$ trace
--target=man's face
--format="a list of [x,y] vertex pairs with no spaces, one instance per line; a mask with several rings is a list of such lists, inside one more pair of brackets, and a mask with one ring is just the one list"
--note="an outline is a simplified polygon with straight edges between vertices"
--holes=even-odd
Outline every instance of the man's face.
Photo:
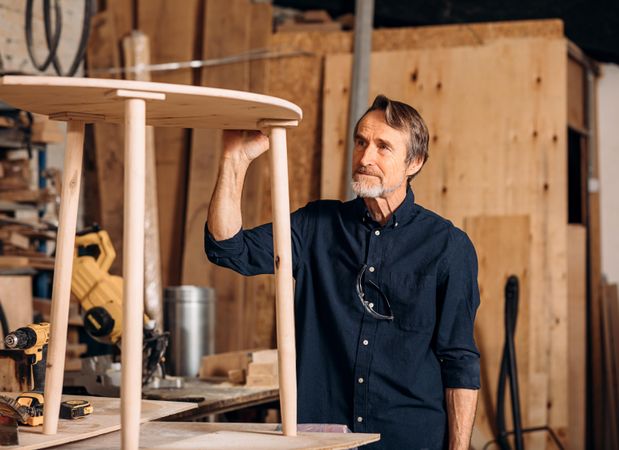
[[385,122],[383,111],[377,110],[367,114],[360,123],[356,134],[352,162],[352,188],[354,193],[361,197],[378,197],[387,198],[393,193],[406,190],[407,177],[417,172],[422,164],[417,161],[406,164],[406,160],[408,144],[408,136],[405,132],[394,129]]

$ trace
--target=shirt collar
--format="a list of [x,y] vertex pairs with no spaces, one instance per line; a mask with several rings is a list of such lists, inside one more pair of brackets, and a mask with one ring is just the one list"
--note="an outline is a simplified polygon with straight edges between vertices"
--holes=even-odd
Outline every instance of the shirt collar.
[[[403,201],[394,212],[385,225],[385,227],[393,227],[406,222],[413,217],[415,201],[414,192],[408,184],[406,195]],[[366,221],[368,218],[372,220],[362,197],[357,197],[354,201],[356,212],[362,221]]]

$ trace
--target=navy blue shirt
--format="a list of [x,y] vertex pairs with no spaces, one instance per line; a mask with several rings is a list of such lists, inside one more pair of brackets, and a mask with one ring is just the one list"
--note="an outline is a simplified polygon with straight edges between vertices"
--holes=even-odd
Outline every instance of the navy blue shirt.
[[[442,449],[447,439],[447,421],[444,388],[478,389],[480,385],[479,356],[473,337],[474,319],[479,303],[476,253],[467,235],[448,221],[416,204],[412,190],[408,190],[405,200],[383,227],[372,220],[362,199],[346,202],[321,200],[309,204],[291,215],[294,276],[296,280],[295,301],[298,389],[298,419],[300,423],[343,423],[356,432],[381,432],[381,441],[366,447],[374,449]],[[249,230],[242,230],[230,239],[216,242],[205,227],[205,250],[210,261],[245,275],[273,273],[272,226],[268,224]],[[377,312],[389,316],[389,304],[394,320],[381,320],[368,313],[357,293],[357,279],[364,264],[366,269],[361,280],[362,290]]]

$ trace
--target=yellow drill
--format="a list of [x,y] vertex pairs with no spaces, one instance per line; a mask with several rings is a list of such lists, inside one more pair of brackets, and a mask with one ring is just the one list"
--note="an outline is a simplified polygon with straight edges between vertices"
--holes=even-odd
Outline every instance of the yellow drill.
[[0,402],[0,408],[10,406],[20,414],[19,419],[22,423],[32,426],[42,425],[43,421],[44,400],[43,395],[45,375],[45,366],[50,328],[49,323],[38,323],[19,328],[6,336],[4,341],[7,348],[13,350],[22,350],[28,357],[28,362],[30,366],[32,383],[33,387],[31,392],[23,393],[12,402],[4,397]]

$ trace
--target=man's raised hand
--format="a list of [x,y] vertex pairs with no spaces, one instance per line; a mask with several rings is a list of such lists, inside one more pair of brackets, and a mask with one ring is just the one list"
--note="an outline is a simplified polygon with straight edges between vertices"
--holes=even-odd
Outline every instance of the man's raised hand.
[[242,161],[248,164],[265,152],[269,147],[269,140],[267,136],[260,131],[228,130],[223,131],[223,157]]

